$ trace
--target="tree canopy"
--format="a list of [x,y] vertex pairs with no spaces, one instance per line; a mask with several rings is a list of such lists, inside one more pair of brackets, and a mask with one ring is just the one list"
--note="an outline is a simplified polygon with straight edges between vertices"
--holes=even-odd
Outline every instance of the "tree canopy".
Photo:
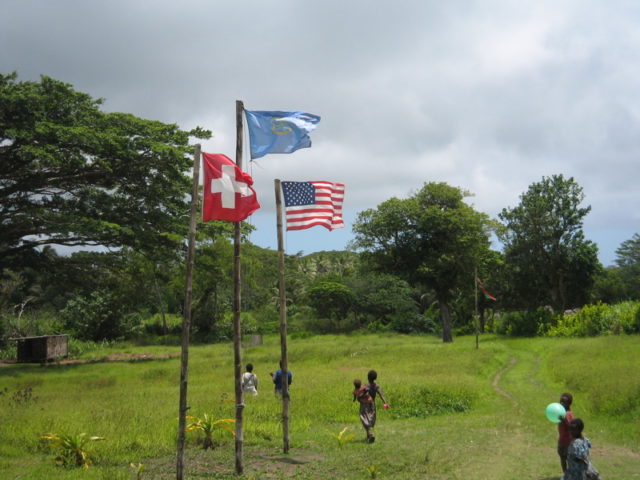
[[597,246],[583,236],[583,220],[590,210],[590,206],[580,207],[584,197],[582,189],[573,178],[566,179],[561,175],[553,175],[531,185],[520,198],[520,203],[516,207],[503,209],[499,216],[504,223],[504,229],[500,231],[500,237],[505,246],[505,260],[511,289],[509,293],[515,306],[533,309],[541,305],[550,305],[557,311],[563,311],[567,306],[580,305],[586,301],[596,273],[600,267],[597,255]]
[[635,233],[632,238],[621,243],[620,247],[616,251],[616,257],[615,262],[620,267],[625,267],[640,266],[640,233]]
[[443,330],[443,341],[452,342],[452,327],[450,319],[449,307],[458,290],[473,282],[474,268],[478,266],[489,248],[489,218],[484,214],[476,211],[463,201],[470,193],[444,183],[425,183],[416,194],[404,200],[393,198],[382,203],[375,209],[370,209],[360,213],[353,226],[354,236],[353,247],[363,250],[363,258],[381,271],[395,274],[405,279],[412,285],[433,290],[439,303]]
[[640,234],[635,233],[632,238],[622,242],[620,246],[616,251],[616,259],[615,261],[618,266],[618,273],[622,283],[625,285],[626,295],[627,298],[640,298]]
[[22,261],[42,245],[130,247],[145,250],[182,241],[187,224],[190,183],[188,172],[192,165],[189,137],[208,138],[210,133],[199,128],[187,132],[174,125],[143,119],[124,113],[106,113],[100,110],[101,101],[73,89],[70,85],[42,75],[40,82],[18,81],[15,74],[0,75],[0,222],[0,248],[3,252],[2,267]]

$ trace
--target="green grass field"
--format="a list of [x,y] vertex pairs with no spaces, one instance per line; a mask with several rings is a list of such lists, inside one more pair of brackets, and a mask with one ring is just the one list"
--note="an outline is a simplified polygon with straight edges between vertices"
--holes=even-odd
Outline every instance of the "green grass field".
[[[269,373],[277,368],[280,349],[277,336],[265,338],[264,345],[243,349],[243,363],[252,362],[261,382],[260,396],[245,398],[244,479],[405,479],[409,478],[494,480],[521,479],[549,480],[561,477],[555,446],[558,430],[544,416],[545,407],[565,390],[574,393],[574,415],[585,420],[585,435],[592,440],[592,459],[606,480],[640,479],[640,337],[636,336],[583,339],[505,339],[484,335],[477,350],[474,337],[460,337],[447,346],[434,337],[389,335],[351,335],[289,339],[289,363],[294,375],[291,398],[289,455],[282,454],[281,407],[272,390]],[[85,363],[38,365],[15,364],[0,366],[0,479],[54,480],[59,479],[136,479],[131,463],[143,463],[142,479],[175,479],[177,419],[178,413],[179,347],[112,345],[91,354],[94,360],[111,354],[110,360]],[[206,412],[220,418],[234,418],[232,348],[230,344],[190,347],[189,392],[190,414],[200,417]],[[186,470],[188,479],[235,478],[234,437],[219,430],[214,450],[202,450],[198,432],[187,433]],[[358,407],[351,399],[352,381],[356,376],[365,380],[368,369],[376,369],[391,408],[387,411],[379,410],[375,444],[366,444],[358,418]],[[63,468],[54,464],[55,451],[39,437],[47,432],[105,437],[103,441],[92,443],[94,464],[87,470]],[[336,437],[345,426],[356,438],[341,444]],[[137,360],[125,360],[135,353]]]

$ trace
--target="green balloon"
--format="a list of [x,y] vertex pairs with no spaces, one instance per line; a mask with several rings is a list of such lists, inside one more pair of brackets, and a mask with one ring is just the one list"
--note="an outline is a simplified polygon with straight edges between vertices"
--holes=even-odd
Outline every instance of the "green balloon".
[[564,407],[559,403],[550,403],[546,408],[546,416],[548,420],[554,423],[560,423],[560,417],[566,417],[566,411]]

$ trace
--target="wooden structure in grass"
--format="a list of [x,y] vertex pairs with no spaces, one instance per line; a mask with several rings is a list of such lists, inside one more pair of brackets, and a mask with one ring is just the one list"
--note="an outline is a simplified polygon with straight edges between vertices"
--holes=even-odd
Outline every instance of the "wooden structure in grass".
[[52,335],[14,338],[10,339],[17,342],[17,362],[22,363],[43,363],[56,360],[56,359],[68,357],[68,343],[69,335],[64,334]]

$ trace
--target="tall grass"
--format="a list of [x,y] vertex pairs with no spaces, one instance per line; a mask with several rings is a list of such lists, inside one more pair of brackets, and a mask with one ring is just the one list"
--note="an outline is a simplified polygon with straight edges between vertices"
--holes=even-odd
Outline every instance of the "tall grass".
[[587,405],[594,414],[634,418],[640,418],[640,368],[638,368],[638,352],[640,348],[640,337],[636,336],[623,337],[612,336],[587,339],[566,341],[548,356],[546,364],[546,373],[552,380],[563,383],[576,396],[587,400]]

